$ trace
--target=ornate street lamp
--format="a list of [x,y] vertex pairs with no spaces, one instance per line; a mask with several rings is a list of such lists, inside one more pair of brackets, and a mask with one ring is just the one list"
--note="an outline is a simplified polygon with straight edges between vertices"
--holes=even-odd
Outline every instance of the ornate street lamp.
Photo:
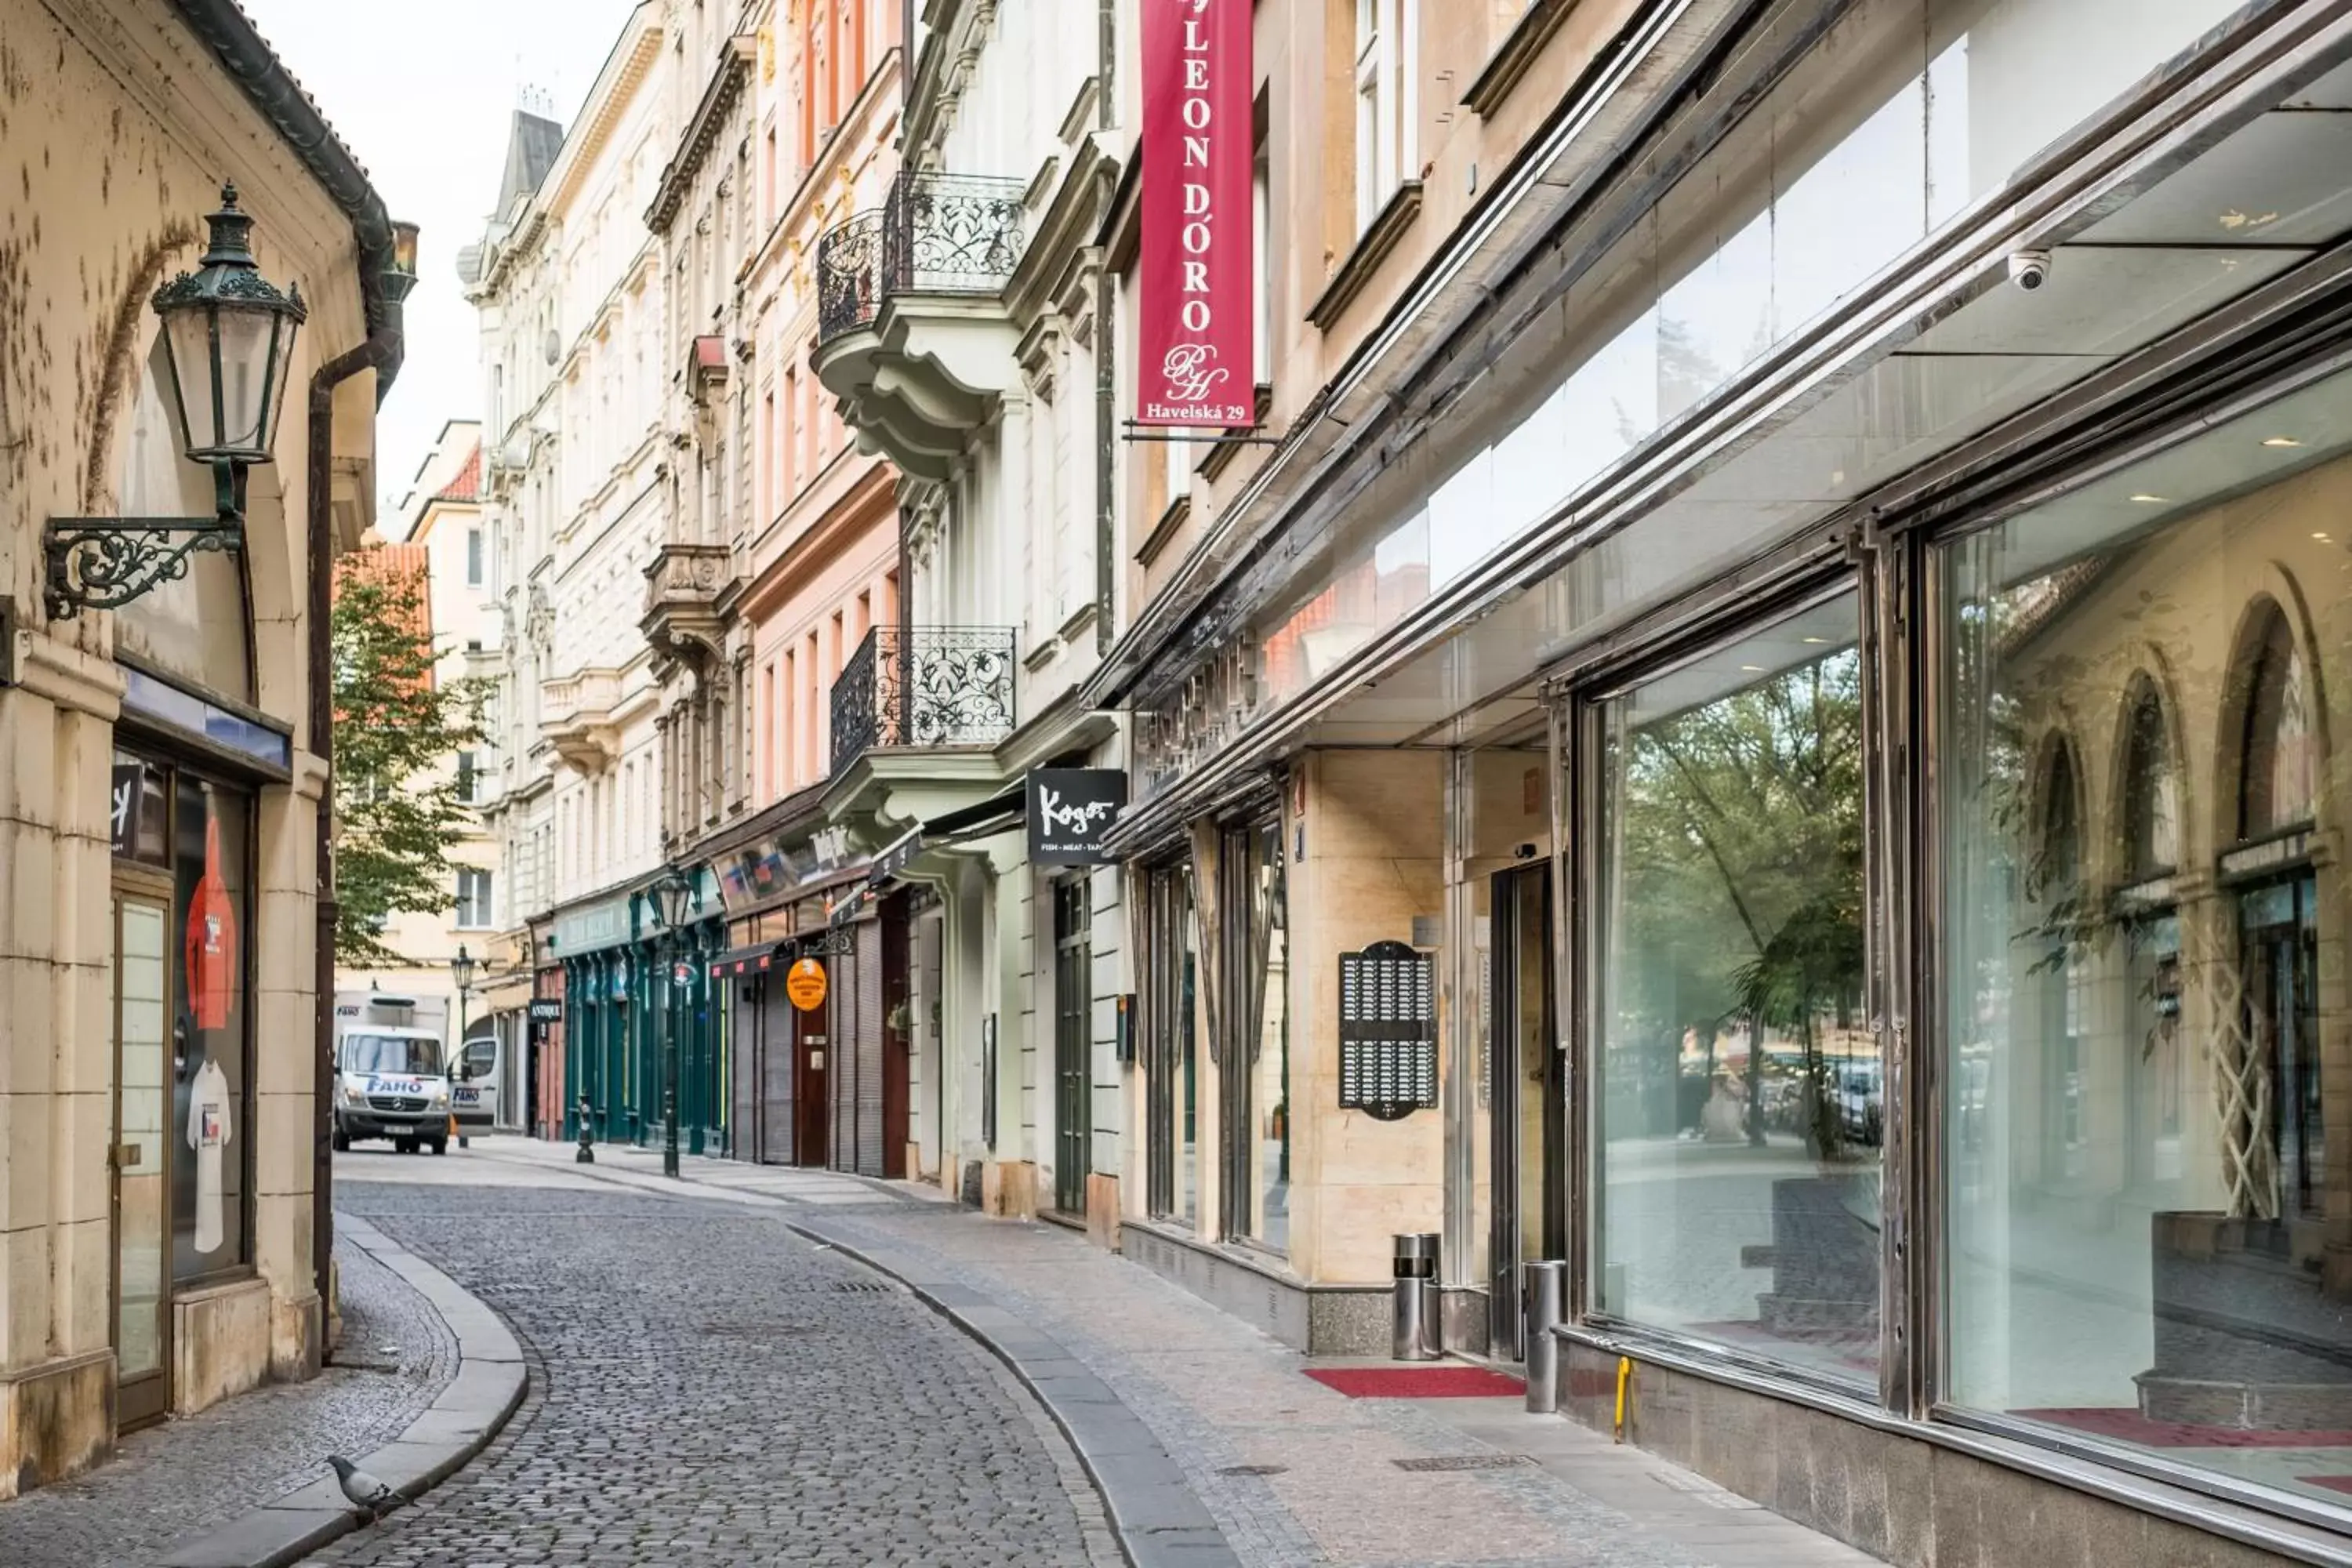
[[162,321],[171,411],[186,459],[212,468],[216,513],[211,518],[50,518],[46,531],[47,604],[52,619],[69,618],[84,609],[113,609],[185,573],[193,552],[242,550],[247,472],[252,465],[269,463],[291,368],[294,342],[308,311],[296,289],[282,292],[261,276],[248,245],[253,220],[238,208],[234,184],[224,186],[221,209],[208,216],[211,241],[196,273],[184,274],[158,289],[152,303]]
[[[679,1041],[678,1037],[679,972],[685,968],[684,960],[676,960],[668,978],[667,1005],[663,1013],[663,1068],[664,1175],[676,1179],[680,1175],[678,1134]],[[649,910],[661,938],[656,952],[667,953],[675,950],[696,895],[694,881],[675,867],[667,868],[647,889]]]
[[[463,943],[449,963],[457,999],[457,1026],[455,1037],[455,1058],[451,1066],[451,1078],[462,1081],[470,1075],[467,1065],[467,992],[476,969],[476,963]],[[458,1141],[460,1149],[469,1147],[469,1139],[461,1132]]]

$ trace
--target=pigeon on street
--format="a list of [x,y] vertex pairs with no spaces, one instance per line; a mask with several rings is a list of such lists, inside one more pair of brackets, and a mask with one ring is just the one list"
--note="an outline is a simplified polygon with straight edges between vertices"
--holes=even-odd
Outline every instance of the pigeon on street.
[[341,1492],[356,1506],[368,1512],[371,1523],[376,1521],[399,1500],[397,1496],[384,1482],[369,1473],[359,1469],[348,1459],[337,1454],[327,1460],[338,1476]]

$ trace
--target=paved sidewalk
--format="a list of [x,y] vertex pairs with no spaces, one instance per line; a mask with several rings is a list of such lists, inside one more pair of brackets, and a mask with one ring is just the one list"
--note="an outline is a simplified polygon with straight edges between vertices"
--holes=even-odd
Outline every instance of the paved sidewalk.
[[192,1417],[173,1420],[124,1438],[114,1460],[81,1476],[0,1504],[0,1563],[9,1568],[153,1568],[175,1544],[320,1479],[328,1453],[364,1454],[399,1435],[427,1408],[456,1372],[457,1342],[425,1298],[369,1255],[340,1239],[336,1247],[345,1330],[337,1362],[310,1382],[265,1386]]
[[[1055,1225],[989,1220],[920,1186],[688,1157],[681,1169],[688,1181],[737,1201],[804,1205],[845,1243],[927,1260],[927,1273],[958,1280],[1060,1343],[1137,1415],[1171,1457],[1244,1564],[1276,1568],[1321,1564],[1538,1564],[1808,1568],[1877,1561],[1750,1503],[1684,1469],[1552,1416],[1528,1415],[1517,1399],[1350,1400],[1302,1375],[1307,1359],[1154,1276]],[[662,1184],[658,1152],[600,1145],[597,1165],[575,1173],[634,1187]],[[478,1139],[475,1152],[524,1165],[570,1163],[571,1146]],[[1464,1468],[1399,1468],[1429,1459]]]

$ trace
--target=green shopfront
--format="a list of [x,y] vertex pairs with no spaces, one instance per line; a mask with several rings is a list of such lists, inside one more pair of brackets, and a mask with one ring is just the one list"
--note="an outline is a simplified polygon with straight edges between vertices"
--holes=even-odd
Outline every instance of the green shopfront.
[[664,1137],[664,1051],[674,1038],[678,1051],[678,1147],[688,1154],[723,1154],[728,1149],[726,1010],[709,976],[709,960],[724,943],[715,889],[706,879],[684,930],[662,931],[650,893],[641,888],[558,910],[551,929],[553,955],[562,971],[564,1079],[567,1099],[562,1130],[566,1140],[579,1137],[583,1103],[594,1140],[657,1146]]

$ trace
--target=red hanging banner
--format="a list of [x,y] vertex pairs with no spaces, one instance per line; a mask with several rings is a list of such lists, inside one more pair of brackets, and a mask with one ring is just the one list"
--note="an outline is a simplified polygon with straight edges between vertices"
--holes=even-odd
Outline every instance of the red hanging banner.
[[1137,424],[1244,428],[1255,424],[1252,157],[1252,0],[1143,0],[1139,384]]

